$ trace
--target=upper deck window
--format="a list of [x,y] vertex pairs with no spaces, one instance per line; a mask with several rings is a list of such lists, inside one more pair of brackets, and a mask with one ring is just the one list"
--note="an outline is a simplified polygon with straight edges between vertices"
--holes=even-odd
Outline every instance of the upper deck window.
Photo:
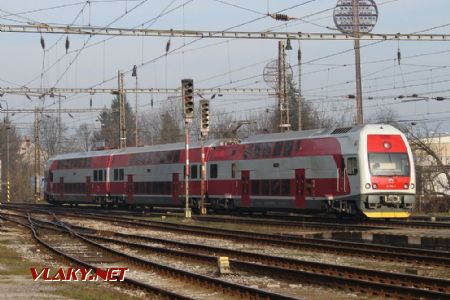
[[410,176],[410,167],[408,158],[407,153],[397,153],[373,152],[368,154],[369,162],[369,167],[371,175],[376,176]]

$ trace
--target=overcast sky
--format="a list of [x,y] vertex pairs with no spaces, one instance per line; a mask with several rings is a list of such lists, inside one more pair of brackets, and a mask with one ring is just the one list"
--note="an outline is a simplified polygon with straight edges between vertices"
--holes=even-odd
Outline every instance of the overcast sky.
[[[171,38],[171,50],[181,48],[164,57],[167,38],[141,37],[69,36],[70,48],[67,55],[65,51],[65,35],[43,34],[46,47],[45,57],[40,44],[40,35],[31,33],[2,33],[0,40],[0,87],[32,87],[117,87],[117,70],[129,71],[134,64],[138,65],[138,83],[140,88],[177,88],[182,78],[193,78],[197,88],[224,87],[268,87],[262,77],[264,66],[277,57],[277,40],[242,40]],[[328,28],[333,27],[333,9],[337,0],[292,0],[282,1],[252,0],[248,1],[226,0],[116,0],[90,1],[42,0],[38,1],[12,0],[0,0],[0,24],[44,23],[48,24],[105,26],[131,28],[214,30],[256,31],[331,32]],[[427,97],[450,97],[450,42],[405,42],[389,41],[377,43],[362,41],[363,94],[365,119],[369,120],[382,109],[389,108],[396,111],[399,120],[427,124],[431,130],[450,132],[450,100],[440,101],[433,100],[403,103],[393,98],[399,95],[417,94]],[[352,41],[301,41],[303,58],[302,83],[304,98],[329,116],[350,123],[354,112],[354,100],[345,99],[347,94],[354,94],[354,56],[352,50]],[[377,0],[380,18],[372,33],[409,33],[418,32],[450,34],[449,22],[450,0]],[[249,112],[262,111],[276,103],[276,99],[267,95],[230,96],[225,94],[211,105],[212,111],[227,111],[242,119]],[[68,95],[62,104],[64,108],[89,108],[89,101],[92,97],[94,109],[110,104],[112,95]],[[11,108],[33,108],[36,104],[49,108],[57,108],[52,99],[46,98],[44,103],[21,96],[3,95]],[[166,95],[139,95],[140,114],[153,109],[168,101]],[[84,122],[95,126],[97,112],[63,116],[67,127],[72,130]],[[25,133],[33,119],[30,115],[16,114],[11,119]],[[307,22],[296,20],[284,24],[264,15],[280,11],[292,17],[301,18]],[[288,59],[291,65],[296,66],[298,42],[293,40]],[[125,77],[125,87],[134,88],[134,79],[129,72]],[[396,60],[398,49],[402,57],[400,66]],[[151,109],[149,100],[153,97],[155,106]],[[293,74],[297,77],[297,66]]]

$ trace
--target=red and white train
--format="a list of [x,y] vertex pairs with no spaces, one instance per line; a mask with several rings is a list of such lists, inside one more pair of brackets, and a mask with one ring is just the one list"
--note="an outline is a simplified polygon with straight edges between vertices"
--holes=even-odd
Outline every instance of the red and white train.
[[[415,201],[415,173],[413,156],[405,136],[392,126],[377,124],[340,128],[258,135],[238,141],[211,140],[205,143],[206,165],[206,206],[211,209],[221,209],[255,211],[285,210],[294,212],[311,211],[335,211],[352,215],[364,215],[370,218],[406,218]],[[45,201],[54,204],[87,204],[114,205],[184,207],[184,172],[185,152],[183,143],[152,146],[59,155],[50,159],[45,170]],[[200,176],[201,162],[200,145],[190,145],[190,207],[198,207],[201,188]]]

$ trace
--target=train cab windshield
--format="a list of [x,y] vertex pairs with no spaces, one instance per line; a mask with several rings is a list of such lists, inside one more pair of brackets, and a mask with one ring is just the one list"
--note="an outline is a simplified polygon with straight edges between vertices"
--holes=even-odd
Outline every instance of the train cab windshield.
[[384,153],[370,153],[368,154],[370,173],[374,176],[410,176],[410,168],[409,161],[407,153]]

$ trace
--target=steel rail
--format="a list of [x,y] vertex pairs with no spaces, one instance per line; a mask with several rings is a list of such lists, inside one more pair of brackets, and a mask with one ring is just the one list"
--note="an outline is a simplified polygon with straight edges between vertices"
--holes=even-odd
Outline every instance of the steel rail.
[[[26,224],[12,219],[3,217],[0,214],[0,217],[8,221],[13,222],[22,226],[26,227],[31,230],[33,239],[50,251],[56,254],[61,257],[65,260],[76,264],[79,268],[80,266],[91,269],[94,271],[97,270],[95,266],[88,263],[82,261],[55,248],[51,245],[39,237],[36,230],[33,225],[31,218],[29,220],[30,224]],[[173,292],[157,287],[129,278],[124,278],[123,283],[134,288],[143,290],[151,294],[168,299],[192,300],[192,298],[177,294]],[[122,281],[116,281],[117,283]]]
[[[306,271],[321,274],[329,273],[331,275],[380,283],[389,283],[401,286],[405,286],[409,285],[414,287],[447,293],[450,292],[450,281],[448,280],[403,274],[372,270],[307,261],[242,251],[216,247],[186,243],[157,238],[115,232],[101,231],[97,230],[102,236],[91,234],[82,234],[90,238],[97,239],[109,242],[122,244],[131,247],[140,248],[160,253],[167,253],[177,255],[193,255],[193,258],[203,259],[205,256],[199,255],[199,251],[210,255],[214,254],[215,256],[206,256],[205,260],[211,260],[216,261],[216,256],[220,255],[229,256],[233,258],[230,263],[242,267],[245,271],[251,266],[240,260],[256,261],[262,264],[280,268],[278,269],[277,274],[283,270]],[[109,238],[105,235],[111,235],[127,239],[135,239],[155,243],[159,243],[168,246],[185,249],[194,252],[188,252],[159,247],[150,246],[139,243],[135,243]],[[277,269],[272,269],[264,275],[270,274]],[[291,273],[288,278],[293,278]],[[74,227],[78,230],[78,226]]]
[[[375,278],[365,275],[371,279],[365,280],[358,278],[352,278],[341,273],[330,275],[323,272],[317,272],[298,270],[282,267],[247,262],[231,259],[229,264],[234,270],[238,269],[242,271],[260,274],[260,275],[284,279],[290,281],[331,286],[339,288],[345,288],[352,291],[356,290],[360,292],[367,293],[378,296],[399,295],[403,297],[419,298],[440,299],[450,296],[447,292],[450,290],[450,281],[442,280],[435,280],[420,277],[415,279],[416,284],[421,286],[419,288],[415,287],[406,286],[405,280],[399,281],[402,275],[398,274],[397,282],[401,282],[404,285],[394,283],[393,276],[387,276],[379,279],[375,282],[369,280]],[[217,261],[217,256],[210,256],[158,247],[150,246],[136,243],[132,243],[109,238],[90,235],[88,238],[96,240],[100,240],[109,243],[120,244],[129,247],[138,248],[155,253],[192,259],[207,262],[214,265]],[[424,286],[423,281],[427,282],[432,284]],[[434,290],[438,284],[440,291]],[[383,275],[388,275],[388,272],[383,272]]]
[[[188,248],[199,250],[217,255],[222,254],[259,261],[256,263],[252,263],[231,259],[230,264],[232,268],[260,274],[266,276],[281,278],[292,281],[299,280],[303,283],[324,285],[380,296],[395,296],[408,299],[424,298],[429,299],[443,299],[449,297],[450,281],[438,279],[386,272],[368,270],[317,263],[313,263],[284,258],[263,255],[239,251],[206,246],[190,244],[134,235],[103,231],[96,231],[98,233],[136,239],[165,244],[183,248]],[[217,256],[204,255],[165,248],[133,243],[91,234],[80,234],[88,239],[123,245],[127,247],[138,248],[155,253],[178,257],[185,257],[209,263],[216,263]],[[86,231],[90,228],[58,222],[57,226],[61,226],[68,231],[73,229]],[[260,262],[270,262],[275,265],[265,265]],[[52,225],[56,225],[45,221],[39,221]],[[324,274],[328,271],[332,274]]]
[[181,225],[164,222],[143,220],[135,220],[128,218],[112,217],[101,216],[89,213],[84,215],[97,219],[136,226],[144,226],[161,230],[184,232],[191,234],[203,235],[226,238],[248,242],[255,242],[267,244],[280,245],[293,248],[301,248],[348,255],[354,255],[372,258],[375,257],[384,259],[390,261],[409,261],[441,266],[445,266],[450,267],[450,259],[448,252],[427,250],[390,246],[373,245],[362,243],[306,238],[290,235],[284,235],[270,234],[213,228],[209,228],[185,224]]
[[[362,243],[306,238],[289,235],[280,235],[213,228],[208,228],[191,225],[181,225],[164,222],[141,220],[132,219],[124,217],[109,217],[92,213],[82,214],[103,221],[120,223],[121,225],[126,224],[138,227],[143,226],[160,230],[176,232],[184,232],[204,236],[219,237],[242,241],[263,244],[269,244],[299,249],[308,249],[316,251],[318,250],[327,253],[334,253],[353,256],[373,258],[378,258],[389,261],[406,261],[431,265],[450,267],[450,258],[448,252],[427,250],[382,245],[373,245]],[[74,215],[79,218],[79,215],[69,212],[59,212],[66,215]]]
[[170,274],[176,278],[189,279],[192,283],[196,283],[201,285],[205,284],[220,290],[222,292],[228,291],[229,295],[236,295],[241,298],[264,299],[269,299],[292,300],[296,298],[258,289],[247,287],[242,285],[229,282],[207,276],[194,273],[174,268],[136,257],[120,251],[112,249],[97,243],[90,239],[70,229],[67,225],[61,224],[61,222],[56,223],[51,223],[43,221],[38,221],[60,227],[61,228],[72,235],[95,247],[99,248],[116,256],[124,258],[136,265],[158,271],[165,274]]
[[352,224],[321,223],[318,222],[300,221],[270,220],[265,219],[245,218],[206,216],[199,215],[191,217],[195,220],[203,222],[220,222],[233,223],[272,226],[293,227],[316,228],[337,229],[337,227],[346,231],[352,230],[359,231],[378,229],[390,229],[389,227],[383,228],[371,226]]

